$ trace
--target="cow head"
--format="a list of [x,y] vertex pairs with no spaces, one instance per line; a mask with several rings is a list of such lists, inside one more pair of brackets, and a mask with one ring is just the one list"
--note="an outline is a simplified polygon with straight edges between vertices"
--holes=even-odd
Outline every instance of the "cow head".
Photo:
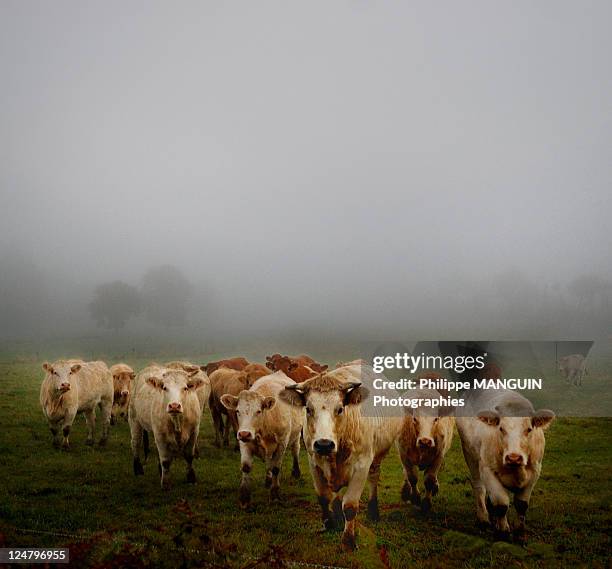
[[478,419],[492,429],[496,430],[497,441],[503,465],[507,467],[519,467],[528,465],[530,451],[535,436],[542,435],[542,431],[547,429],[555,418],[555,414],[551,410],[544,409],[533,412],[532,416],[516,417],[503,416],[497,411],[481,411],[478,415]]
[[235,412],[238,422],[237,440],[245,443],[254,441],[257,435],[260,430],[262,421],[265,413],[274,408],[276,402],[276,398],[272,396],[264,396],[254,391],[243,390],[237,397],[230,394],[224,394],[220,399],[221,403],[229,410]]
[[416,444],[420,450],[426,450],[435,448],[441,441],[443,431],[440,428],[442,419],[451,415],[454,411],[454,407],[439,407],[435,409],[420,407],[412,408],[408,411],[409,418],[413,423],[414,431],[416,435]]
[[163,407],[168,414],[176,416],[182,414],[189,396],[204,385],[204,380],[195,376],[199,373],[199,369],[189,374],[182,370],[167,370],[159,377],[150,377],[146,380],[149,385],[158,391],[163,395],[162,402]]
[[135,377],[134,371],[126,370],[122,371],[115,371],[113,374],[113,385],[114,389],[113,404],[111,414],[111,422],[115,422],[117,417],[126,417],[127,413],[130,395],[132,386],[132,382]]
[[332,455],[338,450],[340,435],[347,419],[345,411],[359,404],[368,397],[368,390],[361,386],[361,382],[343,382],[327,374],[322,374],[304,382],[286,387],[280,394],[280,398],[288,404],[306,407],[306,427],[309,441],[312,441],[312,448],[307,449],[319,455]]
[[45,362],[42,367],[47,374],[47,378],[51,378],[51,388],[58,394],[63,394],[71,390],[72,385],[71,381],[73,376],[81,370],[82,366],[80,363],[57,362],[53,365]]

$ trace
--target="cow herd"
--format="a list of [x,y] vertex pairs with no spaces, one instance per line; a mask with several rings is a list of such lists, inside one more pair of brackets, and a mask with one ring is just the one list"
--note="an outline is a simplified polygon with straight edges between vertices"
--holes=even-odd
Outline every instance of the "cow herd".
[[[232,429],[240,455],[241,478],[238,497],[240,507],[247,509],[251,503],[251,477],[254,456],[265,464],[265,481],[273,501],[280,497],[280,470],[286,451],[291,451],[293,477],[300,478],[299,453],[303,441],[325,529],[343,528],[342,545],[348,549],[354,549],[356,519],[363,490],[369,484],[368,519],[379,520],[378,489],[382,461],[395,443],[405,475],[400,496],[428,512],[439,489],[438,475],[450,446],[456,425],[472,480],[478,524],[492,526],[498,538],[509,539],[508,513],[512,495],[518,519],[514,537],[520,541],[525,539],[525,517],[531,494],[540,474],[545,442],[544,432],[555,417],[550,410],[534,410],[529,401],[514,391],[476,392],[468,399],[469,415],[455,418],[450,411],[409,407],[403,417],[363,411],[362,403],[369,395],[366,385],[375,376],[371,367],[362,360],[340,363],[332,370],[307,356],[286,356],[275,354],[266,358],[266,364],[251,363],[244,358],[230,358],[202,366],[180,361],[149,365],[137,373],[124,363],[108,367],[101,361],[62,360],[43,364],[45,374],[40,393],[41,405],[53,436],[54,445],[69,448],[69,434],[76,414],[82,411],[88,426],[87,444],[93,444],[97,406],[102,424],[101,446],[107,442],[110,424],[125,416],[129,422],[134,474],[141,475],[153,441],[157,449],[161,487],[168,488],[170,466],[175,459],[185,460],[187,482],[197,482],[193,462],[198,455],[198,438],[203,411],[208,406],[212,420],[216,446],[228,446]],[[418,489],[418,471],[423,471],[424,497]],[[436,393],[410,393],[417,399],[440,394]]]

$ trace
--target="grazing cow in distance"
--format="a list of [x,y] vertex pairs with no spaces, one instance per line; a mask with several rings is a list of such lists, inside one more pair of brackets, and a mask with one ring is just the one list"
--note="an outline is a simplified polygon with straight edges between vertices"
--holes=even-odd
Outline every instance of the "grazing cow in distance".
[[[398,435],[402,419],[398,417],[363,416],[360,403],[368,396],[368,391],[361,383],[361,366],[350,366],[322,374],[299,384],[287,386],[280,394],[280,399],[297,406],[306,408],[306,421],[303,433],[316,493],[321,509],[325,529],[333,529],[336,525],[336,518],[343,515],[344,525],[342,544],[348,549],[355,549],[355,528],[360,499],[365,485],[369,481],[370,491],[368,506],[368,517],[373,520],[379,519],[377,490],[380,473],[380,464]],[[343,487],[347,488],[341,500],[338,494]]]
[[77,413],[84,412],[88,433],[86,445],[94,445],[95,415],[96,407],[100,407],[102,426],[102,435],[99,443],[102,447],[107,443],[113,400],[113,378],[106,364],[101,361],[86,362],[73,359],[71,360],[58,360],[52,364],[45,362],[42,367],[46,374],[40,388],[40,403],[53,436],[53,443],[56,448],[60,446],[59,433],[61,428],[63,436],[62,446],[66,449],[70,447],[69,436],[73,422]]
[[241,507],[246,508],[251,504],[251,476],[253,456],[257,456],[263,460],[266,466],[266,486],[270,488],[270,496],[272,500],[278,499],[280,490],[279,476],[284,454],[287,449],[291,449],[293,460],[292,477],[300,478],[299,457],[300,437],[304,420],[304,409],[279,401],[278,395],[286,386],[295,385],[294,381],[288,378],[280,371],[261,378],[248,390],[241,391],[238,395],[224,394],[221,398],[221,402],[231,413],[237,413],[238,421],[237,439],[240,445],[242,478],[240,486],[239,499]]
[[580,354],[573,354],[559,358],[559,373],[566,379],[568,383],[575,385],[582,385],[583,376],[588,373],[585,357]]
[[189,374],[181,369],[168,369],[162,366],[152,365],[141,371],[136,377],[133,395],[130,401],[128,416],[131,434],[131,444],[133,456],[133,466],[135,475],[142,475],[144,472],[140,456],[143,449],[146,460],[148,452],[148,436],[144,433],[153,433],[159,456],[161,487],[166,490],[169,486],[168,474],[173,459],[183,457],[187,464],[187,482],[196,483],[196,476],[192,464],[197,444],[201,415],[201,407],[196,392],[203,387],[205,382],[197,376],[199,369]]
[[[226,408],[221,402],[221,397],[225,394],[229,394],[237,396],[242,390],[248,390],[255,381],[260,377],[262,372],[258,372],[252,369],[250,373],[244,370],[240,371],[226,368],[222,368],[215,371],[210,375],[211,389],[209,400],[209,406],[211,413],[215,435],[215,446],[220,447],[223,440],[223,446],[229,446],[229,431],[231,426],[236,434],[237,433],[238,423],[235,411]],[[238,442],[236,441],[236,450],[238,450]],[[225,423],[223,418],[225,415]]]
[[240,371],[244,369],[248,364],[249,366],[249,361],[242,357],[235,357],[212,362],[210,362],[204,366],[204,370],[209,376],[216,370],[224,368],[236,370]]
[[465,412],[472,416],[457,416],[456,420],[465,459],[471,474],[471,480],[476,502],[476,513],[479,524],[492,525],[498,538],[507,539],[511,533],[507,518],[510,501],[508,493],[514,494],[514,503],[519,522],[516,532],[517,539],[523,541],[526,536],[525,519],[531,495],[541,471],[545,445],[545,431],[554,419],[554,412],[543,409],[536,412],[528,400],[518,393],[508,390],[486,390],[475,393],[467,399]]
[[111,366],[110,371],[113,378],[114,393],[113,398],[113,403],[111,415],[111,424],[115,424],[118,417],[127,418],[128,407],[132,381],[135,377],[135,373],[131,367],[123,363],[119,363]]
[[[454,426],[453,407],[440,407],[434,408],[420,406],[416,408],[407,408],[398,439],[398,448],[404,471],[404,482],[401,493],[403,501],[410,501],[416,505],[420,505],[423,512],[427,512],[431,509],[432,497],[438,493],[439,487],[438,474],[443,462],[444,458],[451,446]],[[439,391],[431,389],[417,389],[405,394],[412,399],[439,399],[441,395]],[[419,469],[424,471],[425,498],[422,500],[417,486]]]

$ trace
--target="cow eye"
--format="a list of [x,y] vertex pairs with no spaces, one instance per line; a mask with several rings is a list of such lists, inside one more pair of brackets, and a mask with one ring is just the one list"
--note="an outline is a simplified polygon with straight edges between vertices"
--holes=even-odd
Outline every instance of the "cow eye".
[[188,391],[189,389],[188,385],[187,387],[186,385],[183,389],[184,391]]
[[439,419],[439,417],[435,417],[434,420],[434,422],[437,422]]
[[306,409],[307,413],[308,416],[312,416],[314,413],[313,409],[311,407],[307,407]]
[[337,415],[341,415],[345,409],[341,406],[336,409],[336,413]]
[[257,409],[257,415],[262,414],[260,413],[262,412],[260,408],[258,411]]
[[164,385],[163,384],[162,389],[163,391],[167,391],[167,387]]
[[528,433],[532,432],[533,429],[531,428],[527,428],[526,430],[526,434],[530,434]]
[[505,434],[505,429],[504,431],[503,427],[500,426],[499,429],[502,434]]

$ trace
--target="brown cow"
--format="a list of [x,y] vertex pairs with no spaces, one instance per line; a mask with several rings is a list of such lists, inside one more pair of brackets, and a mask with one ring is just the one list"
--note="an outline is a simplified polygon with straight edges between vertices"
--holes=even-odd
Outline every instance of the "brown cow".
[[[287,360],[300,366],[307,367],[318,373],[322,373],[328,369],[328,365],[320,364],[307,355],[303,354],[296,356],[284,356],[280,354],[274,354],[271,356],[266,356],[266,366],[273,371],[277,371],[281,369],[278,364],[280,362],[285,362]],[[284,363],[281,365],[286,366],[286,364]]]
[[[225,394],[229,394],[237,396],[242,390],[248,390],[257,378],[257,373],[236,370],[224,368],[220,368],[212,373],[209,377],[211,385],[209,403],[215,434],[215,446],[220,447],[223,440],[223,446],[229,446],[229,431],[231,426],[236,434],[238,425],[235,411],[229,410],[221,403],[221,397]],[[238,442],[236,441],[236,451],[238,448]],[[223,416],[227,417],[224,423]]]
[[123,363],[112,365],[110,371],[113,377],[114,395],[110,421],[113,426],[116,423],[117,417],[127,418],[128,407],[132,381],[135,377],[135,373],[131,367]]
[[248,364],[249,366],[249,361],[242,357],[233,357],[231,358],[225,359],[209,363],[205,365],[204,369],[209,376],[215,371],[222,368],[237,370],[239,371],[244,369]]
[[[317,375],[317,372],[312,368],[296,361],[294,358],[287,356],[281,356],[272,360],[268,360],[267,365],[268,368],[274,371],[281,371],[291,379],[298,383],[300,383]],[[328,366],[321,366],[320,364],[316,364],[322,371],[326,370]]]
[[[454,407],[441,407],[435,408],[419,406],[415,408],[409,407],[404,418],[398,440],[398,448],[404,471],[404,482],[401,494],[404,501],[410,500],[414,505],[420,505],[423,512],[428,512],[431,508],[431,498],[437,494],[439,489],[438,474],[446,454],[450,448],[452,440],[454,425],[454,419],[450,414],[454,411]],[[441,396],[439,391],[428,389],[421,389],[409,391],[410,399],[437,399]],[[422,501],[417,486],[419,469],[424,471],[424,484],[426,492],[425,497]],[[426,379],[436,379],[434,376]],[[428,375],[436,375],[432,372]]]

